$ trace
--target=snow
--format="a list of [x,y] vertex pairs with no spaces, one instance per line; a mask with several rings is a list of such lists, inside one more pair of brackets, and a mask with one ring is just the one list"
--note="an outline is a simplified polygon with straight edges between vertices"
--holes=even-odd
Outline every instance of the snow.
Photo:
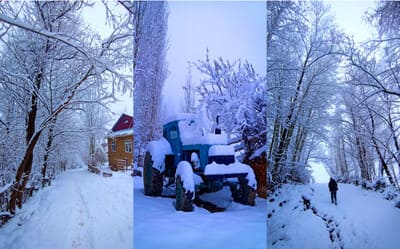
[[9,183],[5,185],[0,187],[0,193],[2,193],[6,191],[8,189],[9,189],[12,184],[13,183]]
[[246,206],[232,201],[229,191],[201,195],[201,197],[207,195],[209,200],[213,194],[221,203],[225,203],[226,210],[223,212],[211,213],[204,209],[196,206],[193,212],[180,212],[176,211],[173,205],[174,199],[169,198],[144,196],[143,183],[142,177],[134,176],[134,249],[156,249],[160,248],[171,249],[215,249],[219,248],[240,249],[266,249],[266,218],[265,216],[266,200],[261,198],[256,198],[256,206]]
[[250,157],[250,159],[253,159],[261,156],[263,154],[261,153],[266,153],[267,149],[267,145],[264,145],[262,146],[255,151]]
[[[339,184],[339,189],[337,193],[338,205],[336,206],[331,203],[328,187],[326,183],[323,184],[301,185],[285,185],[268,198],[267,212],[270,217],[267,222],[268,238],[268,248],[280,249],[311,248],[335,248],[355,249],[359,248],[368,249],[398,249],[398,232],[400,228],[400,209],[394,207],[392,202],[385,200],[381,194],[348,184]],[[309,197],[312,205],[317,211],[317,216],[311,209],[304,211],[302,197],[303,195]],[[332,229],[334,241],[330,240],[330,231]],[[325,216],[326,222],[321,218]]]
[[232,163],[228,165],[222,164],[218,164],[214,162],[205,166],[204,175],[219,175],[228,174],[243,173],[247,173],[246,178],[248,181],[248,186],[249,186],[255,189],[257,188],[257,183],[255,177],[255,175],[251,167],[245,164],[243,164],[239,162]]
[[133,248],[133,230],[132,177],[128,174],[113,171],[113,176],[107,178],[88,172],[86,168],[82,170],[68,171],[54,181],[51,186],[40,190],[26,202],[21,210],[17,210],[17,215],[0,229],[0,247],[10,249],[34,248],[47,249],[95,248],[100,249],[113,248],[128,249]]
[[235,153],[234,148],[232,146],[224,145],[214,145],[209,148],[209,152],[208,155],[211,156],[226,155],[224,156],[234,155]]
[[196,185],[201,185],[199,184],[203,183],[203,181],[201,177],[202,176],[196,175],[198,174],[193,174],[193,178],[195,186]]
[[187,120],[188,121],[194,120],[196,119],[196,115],[195,114],[187,113],[176,113],[168,115],[164,121],[164,124],[166,124],[173,121]]
[[133,135],[133,128],[129,128],[131,129],[126,129],[117,131],[115,132],[111,132],[108,137],[110,137],[111,138],[120,136]]
[[227,144],[228,139],[227,138],[227,134],[225,133],[219,134],[207,133],[205,129],[199,126],[197,123],[190,120],[182,120],[178,122],[178,125],[180,134],[180,138],[182,142],[182,145],[201,144]]
[[196,152],[192,152],[191,157],[191,163],[192,163],[194,168],[196,169],[200,168],[200,160],[197,153]]
[[[183,181],[183,186],[185,190],[185,192],[189,191],[194,193],[194,192],[195,186],[194,180],[192,167],[189,162],[185,161],[180,161],[177,166],[176,172],[175,174],[175,178],[177,178],[177,176],[180,176],[182,181]],[[193,200],[195,196],[195,195],[196,194],[193,194]]]
[[153,168],[155,168],[162,172],[165,170],[165,162],[164,164],[165,159],[165,155],[170,154],[172,154],[172,150],[170,145],[168,141],[163,137],[159,139],[154,141],[149,142],[146,146],[146,151],[150,152],[153,162]]
[[17,27],[45,36],[51,38],[58,40],[63,43],[67,45],[72,47],[77,50],[86,57],[90,59],[92,59],[90,55],[87,51],[83,50],[81,45],[76,43],[74,39],[67,39],[66,40],[65,35],[57,33],[51,32],[41,29],[40,30],[29,24],[17,19],[11,18],[4,14],[0,13],[0,21],[4,22]]
[[191,155],[191,162],[199,162],[199,160],[198,156],[196,152],[193,152]]

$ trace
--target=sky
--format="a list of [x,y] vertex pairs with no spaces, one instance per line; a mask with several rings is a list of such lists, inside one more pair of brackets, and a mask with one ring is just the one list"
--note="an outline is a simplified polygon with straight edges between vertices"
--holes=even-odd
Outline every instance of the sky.
[[[163,90],[163,94],[166,116],[180,111],[183,95],[182,87],[186,80],[188,69],[188,62],[196,62],[199,60],[205,60],[208,47],[210,59],[214,59],[221,57],[225,60],[227,59],[232,62],[240,58],[242,61],[246,60],[253,65],[257,73],[261,75],[265,75],[266,69],[266,7],[265,2],[227,2],[229,1],[217,2],[210,1],[204,2],[182,2],[169,2],[169,11],[168,34],[169,48],[167,52],[167,60],[169,72]],[[192,78],[195,84],[199,84],[201,76],[192,66]]]
[[346,1],[343,0],[339,1],[327,1],[331,4],[332,10],[336,16],[336,21],[339,26],[348,34],[353,37],[356,42],[360,42],[364,41],[370,37],[374,33],[373,29],[368,25],[364,19],[365,12],[373,9],[375,5],[373,1],[364,0],[350,1]]

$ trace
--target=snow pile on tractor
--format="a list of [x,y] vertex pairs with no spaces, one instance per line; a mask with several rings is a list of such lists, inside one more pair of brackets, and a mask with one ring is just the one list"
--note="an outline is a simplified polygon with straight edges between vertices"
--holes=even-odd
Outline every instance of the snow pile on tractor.
[[162,195],[164,189],[175,187],[175,209],[185,211],[192,211],[195,197],[203,193],[207,193],[219,191],[225,186],[229,186],[232,194],[233,200],[246,205],[255,205],[256,189],[257,185],[254,173],[250,166],[236,161],[234,147],[227,145],[227,135],[220,130],[214,134],[206,132],[206,129],[201,126],[192,115],[184,115],[168,121],[163,127],[163,138],[149,143],[146,147],[146,151],[143,176],[145,195],[152,196],[158,196]]
[[182,144],[182,145],[201,144],[227,144],[227,134],[225,133],[219,134],[207,133],[205,129],[201,127],[197,123],[192,120],[182,120],[178,122],[178,125],[180,133],[180,137]]
[[159,139],[148,143],[145,149],[150,153],[153,161],[153,163],[152,167],[157,169],[162,172],[164,171],[165,163],[164,164],[166,154],[172,154],[172,150],[170,145],[168,141],[164,138],[163,137]]

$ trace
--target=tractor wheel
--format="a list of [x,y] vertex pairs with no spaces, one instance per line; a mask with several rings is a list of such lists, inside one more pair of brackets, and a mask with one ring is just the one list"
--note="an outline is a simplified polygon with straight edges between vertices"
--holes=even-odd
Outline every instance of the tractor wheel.
[[175,204],[176,210],[189,211],[187,212],[193,211],[194,193],[195,186],[194,185],[193,172],[192,167],[189,162],[185,161],[181,161],[177,166],[175,177],[176,181],[176,200]]
[[247,185],[248,181],[248,180],[244,178],[240,178],[239,180],[239,184],[235,186],[231,186],[231,191],[234,201],[245,205],[255,206],[255,204],[256,190]]
[[190,191],[185,191],[187,190],[183,187],[183,183],[181,179],[181,176],[177,176],[176,181],[176,199],[175,206],[177,211],[181,210],[184,211],[189,212],[193,211],[193,195],[194,193]]
[[153,167],[153,163],[151,155],[148,151],[145,156],[144,165],[143,179],[144,183],[144,189],[145,195],[150,196],[160,196],[162,192],[163,186],[163,176],[160,172],[160,171],[154,168]]

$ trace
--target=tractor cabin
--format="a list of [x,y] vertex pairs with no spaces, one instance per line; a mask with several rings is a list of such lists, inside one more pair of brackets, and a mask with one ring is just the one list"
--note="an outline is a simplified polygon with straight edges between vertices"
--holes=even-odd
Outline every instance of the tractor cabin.
[[113,171],[122,170],[126,170],[132,167],[133,155],[133,117],[125,114],[122,114],[118,121],[114,125],[107,139],[108,141],[108,150],[109,166]]

